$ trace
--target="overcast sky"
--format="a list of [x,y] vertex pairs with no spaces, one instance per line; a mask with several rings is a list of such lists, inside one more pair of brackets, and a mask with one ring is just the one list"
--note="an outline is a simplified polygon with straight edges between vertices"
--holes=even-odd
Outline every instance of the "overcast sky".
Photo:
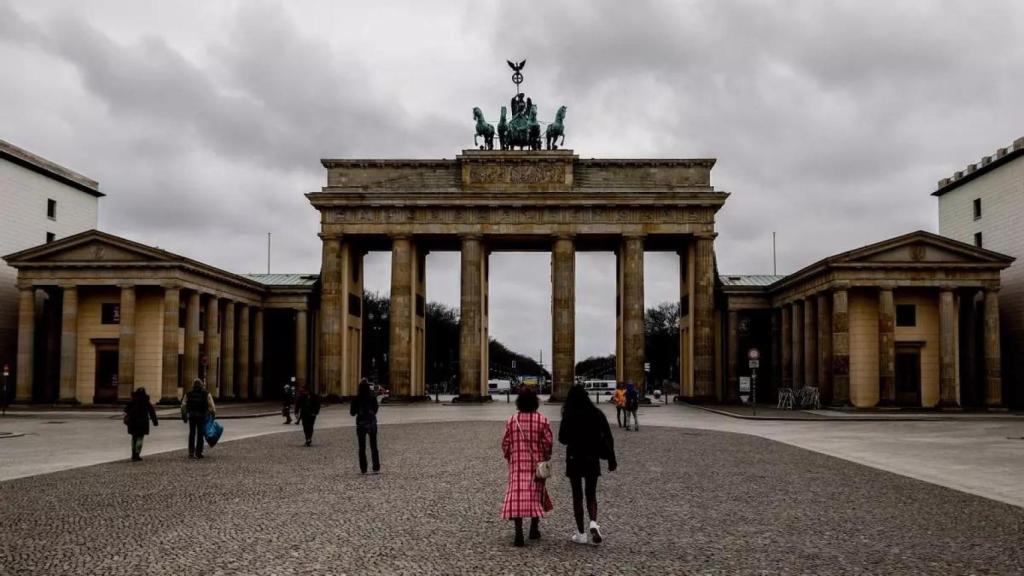
[[[472,143],[474,105],[493,118],[512,91],[506,59],[527,59],[524,88],[548,121],[559,104],[568,106],[566,145],[582,157],[715,157],[712,184],[733,194],[718,218],[717,259],[721,273],[771,273],[771,231],[778,232],[778,273],[789,273],[825,256],[916,229],[936,231],[935,182],[1024,134],[1024,3],[963,1],[621,2],[365,2],[189,2],[0,0],[0,137],[101,181],[101,229],[240,273],[265,270],[267,232],[272,232],[274,272],[319,271],[318,216],[302,195],[326,183],[320,157],[452,157]],[[545,253],[492,255],[491,334],[521,352],[550,359],[549,256]],[[614,260],[610,253],[577,256],[577,357],[614,351]],[[458,305],[458,254],[429,255],[428,298]],[[676,258],[647,253],[647,305],[677,298]],[[368,289],[387,292],[390,259],[376,252],[367,258]]]

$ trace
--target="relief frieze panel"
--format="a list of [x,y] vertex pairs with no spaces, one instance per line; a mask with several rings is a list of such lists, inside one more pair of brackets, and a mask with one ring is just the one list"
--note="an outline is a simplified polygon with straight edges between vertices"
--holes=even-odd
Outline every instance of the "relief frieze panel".
[[443,207],[331,208],[325,209],[325,223],[330,224],[529,224],[536,225],[557,224],[688,224],[713,222],[714,212],[713,208],[702,207],[625,208],[585,206],[581,207],[505,207],[492,206],[488,207]]

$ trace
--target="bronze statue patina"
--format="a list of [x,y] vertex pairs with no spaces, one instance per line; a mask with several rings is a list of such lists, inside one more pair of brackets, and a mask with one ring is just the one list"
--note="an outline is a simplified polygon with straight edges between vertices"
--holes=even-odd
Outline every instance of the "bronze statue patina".
[[486,122],[482,112],[479,107],[474,107],[473,112],[474,119],[476,120],[476,131],[474,137],[474,146],[478,145],[477,141],[478,137],[484,137],[484,145],[480,146],[480,149],[493,150],[494,144],[494,137],[495,131],[494,126]]
[[[531,99],[518,89],[523,80],[522,70],[525,66],[526,60],[517,63],[506,61],[514,73],[512,79],[516,86],[516,94],[512,97],[508,108],[502,106],[497,131],[500,149],[505,150],[520,149],[543,150],[540,123],[537,119],[538,109]],[[548,150],[558,150],[557,140],[561,137],[561,145],[564,145],[564,120],[566,112],[566,106],[561,106],[557,112],[554,122],[548,125],[545,133]],[[494,127],[486,122],[480,108],[474,108],[474,118],[476,122],[476,132],[473,145],[478,145],[478,137],[484,137],[484,144],[480,149],[493,150]],[[511,111],[511,118],[506,117]]]
[[564,144],[564,130],[563,121],[566,115],[567,107],[563,105],[557,110],[554,122],[548,125],[546,129],[546,146],[548,150],[557,150],[558,146],[554,143],[560,136],[562,139],[562,144]]

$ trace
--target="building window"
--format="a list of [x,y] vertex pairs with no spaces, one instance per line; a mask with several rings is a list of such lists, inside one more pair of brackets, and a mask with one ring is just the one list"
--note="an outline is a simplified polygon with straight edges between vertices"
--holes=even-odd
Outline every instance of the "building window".
[[54,242],[55,238],[55,234],[51,232],[47,232],[46,235],[46,243]]
[[47,199],[47,217],[53,220],[56,220],[56,216],[57,206],[56,201],[52,199]]
[[115,325],[120,323],[120,303],[103,303],[101,306],[101,324],[108,325]]
[[981,218],[982,214],[981,199],[979,198],[973,200],[973,216],[976,221]]
[[974,234],[974,245],[977,247],[982,248],[983,246],[983,237],[982,232],[978,232]]
[[896,307],[896,327],[916,327],[916,305],[898,304]]

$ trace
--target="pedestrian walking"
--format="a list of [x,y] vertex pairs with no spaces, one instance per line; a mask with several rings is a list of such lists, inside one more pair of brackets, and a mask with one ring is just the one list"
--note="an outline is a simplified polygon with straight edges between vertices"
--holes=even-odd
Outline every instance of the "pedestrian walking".
[[535,540],[540,538],[539,519],[554,507],[546,487],[546,479],[550,472],[550,460],[553,441],[553,436],[550,424],[546,417],[538,412],[539,402],[537,395],[532,387],[521,387],[516,401],[517,413],[507,421],[502,442],[503,455],[508,463],[508,480],[501,513],[503,519],[513,519],[515,529],[514,546],[521,547],[525,545],[523,531],[523,518],[531,518],[529,538]]
[[369,440],[372,463],[372,473],[377,474],[380,470],[380,459],[377,438],[377,414],[379,407],[376,397],[371,390],[368,380],[362,378],[358,386],[356,398],[352,402],[350,408],[350,414],[356,417],[356,427],[358,446],[359,467],[362,474],[367,474],[366,442],[368,436]]
[[282,404],[282,415],[285,419],[284,424],[292,424],[292,405],[296,403],[296,417],[298,420],[298,408],[296,400],[296,388],[290,383],[286,383],[282,388],[282,394],[281,398]]
[[617,424],[621,429],[624,425],[625,397],[625,389],[621,382],[616,385],[616,389],[613,398],[613,402],[616,407]]
[[633,422],[632,430],[639,431],[638,415],[639,399],[639,393],[636,387],[632,383],[628,383],[626,387],[625,398],[625,430],[630,431],[631,429],[630,422]]
[[296,418],[301,421],[305,438],[305,447],[311,446],[315,422],[321,407],[321,400],[318,394],[303,385],[299,390],[295,400],[296,408]]
[[158,426],[158,420],[155,410],[145,389],[140,387],[133,392],[130,400],[124,409],[124,423],[132,439],[132,461],[142,461],[141,452],[143,445],[144,437],[149,434],[151,421],[153,426]]
[[[598,479],[601,475],[600,459],[608,460],[608,472],[615,471],[617,467],[612,434],[607,419],[602,411],[592,403],[583,386],[575,385],[570,390],[563,406],[558,438],[560,443],[566,446],[566,475],[570,480],[576,529],[571,538],[572,543],[588,544],[588,531],[590,541],[596,544],[602,543],[603,537],[597,520],[598,510],[596,493]],[[589,518],[589,530],[585,531],[583,508],[584,494]]]
[[189,437],[188,442],[189,458],[202,459],[205,440],[205,424],[208,415],[215,416],[216,408],[212,397],[205,388],[202,381],[198,378],[193,381],[192,389],[186,394],[182,401],[182,413],[183,421],[187,422],[189,427]]

